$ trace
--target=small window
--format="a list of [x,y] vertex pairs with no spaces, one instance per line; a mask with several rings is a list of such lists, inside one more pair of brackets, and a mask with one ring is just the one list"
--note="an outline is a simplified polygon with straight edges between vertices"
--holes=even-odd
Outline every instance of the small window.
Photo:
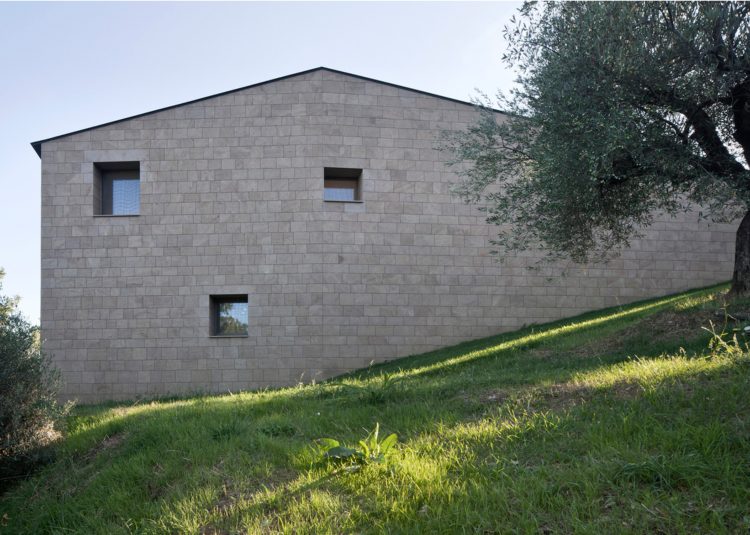
[[324,201],[361,202],[361,183],[362,169],[333,168],[324,168]]
[[140,215],[140,167],[139,162],[107,162],[94,164],[94,215]]
[[248,295],[215,295],[210,297],[210,336],[247,336],[248,332]]

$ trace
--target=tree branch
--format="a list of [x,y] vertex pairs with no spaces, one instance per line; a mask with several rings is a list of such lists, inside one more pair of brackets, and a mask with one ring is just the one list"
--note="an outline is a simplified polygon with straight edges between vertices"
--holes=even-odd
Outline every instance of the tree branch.
[[[694,140],[712,163],[709,170],[723,177],[729,179],[745,193],[750,195],[750,186],[747,179],[748,172],[745,168],[728,150],[718,133],[715,123],[704,109],[713,104],[714,100],[707,100],[699,104],[688,102],[678,97],[673,89],[665,90],[657,90],[646,87],[645,100],[650,104],[663,106],[674,112],[682,114],[686,119],[686,124],[694,130],[689,139]],[[750,84],[747,92],[750,96]]]

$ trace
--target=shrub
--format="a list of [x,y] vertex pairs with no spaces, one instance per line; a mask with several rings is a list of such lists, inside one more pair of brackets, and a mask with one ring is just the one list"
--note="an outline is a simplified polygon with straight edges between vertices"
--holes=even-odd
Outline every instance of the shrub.
[[[5,296],[0,293],[0,493],[12,481],[28,472],[33,466],[50,455],[47,448],[59,434],[55,429],[55,425],[68,407],[61,407],[56,400],[59,382],[59,375],[41,350],[38,328],[28,323],[17,309],[18,299]],[[0,292],[4,273],[0,268]]]

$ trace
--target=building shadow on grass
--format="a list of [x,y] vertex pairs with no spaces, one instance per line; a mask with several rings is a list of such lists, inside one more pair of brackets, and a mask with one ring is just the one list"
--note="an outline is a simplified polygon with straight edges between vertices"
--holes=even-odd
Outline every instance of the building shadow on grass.
[[[130,520],[153,521],[187,500],[204,513],[206,523],[217,521],[216,503],[226,499],[227,481],[232,481],[232,492],[247,505],[249,513],[264,511],[258,488],[268,490],[264,482],[275,481],[275,494],[296,499],[317,488],[329,487],[346,493],[345,479],[327,473],[303,484],[295,483],[301,474],[308,474],[315,461],[312,440],[330,435],[352,445],[379,421],[385,432],[398,432],[404,445],[440,426],[456,434],[485,424],[490,419],[520,414],[532,424],[520,432],[530,444],[539,439],[536,420],[550,414],[556,421],[554,429],[563,429],[580,420],[580,411],[605,408],[612,395],[624,395],[617,385],[592,392],[554,391],[554,386],[568,383],[574,375],[603,369],[630,357],[625,349],[594,355],[581,355],[565,350],[569,343],[612,334],[685,298],[684,294],[604,311],[473,342],[369,368],[315,385],[248,393],[80,407],[71,419],[68,440],[61,446],[57,460],[6,499],[11,511],[23,505],[37,510],[28,530],[47,531],[72,525],[72,530],[94,529],[93,519],[70,515],[74,503],[106,509],[113,525]],[[496,466],[481,478],[490,480],[499,460],[483,461],[488,441],[502,443],[503,437],[484,436],[477,428],[461,440],[471,455],[452,469],[468,478],[477,466]],[[663,340],[645,340],[642,354],[656,355],[679,347]],[[644,403],[651,395],[616,399],[622,410]],[[699,334],[687,349],[697,353],[705,347],[705,335]],[[577,441],[577,455],[586,455],[586,442]],[[664,384],[654,391],[678,391],[678,386]],[[529,390],[525,396],[508,396],[507,390]],[[709,294],[714,288],[694,292],[688,295]],[[576,398],[575,404],[559,400]],[[194,493],[203,490],[197,503]],[[545,439],[555,440],[554,432]],[[229,521],[231,514],[220,513]]]

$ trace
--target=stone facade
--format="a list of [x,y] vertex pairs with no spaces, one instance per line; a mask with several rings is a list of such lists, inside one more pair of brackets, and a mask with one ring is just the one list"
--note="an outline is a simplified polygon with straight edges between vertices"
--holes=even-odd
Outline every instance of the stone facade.
[[[462,129],[475,120],[475,109],[463,103],[323,68],[41,142],[42,166],[42,331],[47,351],[64,374],[64,396],[85,402],[174,393],[234,391],[321,379],[363,366],[585,311],[726,280],[730,277],[735,226],[699,223],[696,216],[660,220],[620,258],[605,266],[552,266],[540,272],[529,269],[540,255],[531,253],[496,262],[488,242],[497,232],[474,206],[467,206],[448,192],[455,177],[444,165],[445,156],[434,149],[440,129]],[[94,162],[140,161],[141,203],[139,216],[93,216]],[[209,295],[246,293],[249,297],[249,332],[246,338],[209,338]],[[323,202],[323,167],[362,168],[362,203]]]

